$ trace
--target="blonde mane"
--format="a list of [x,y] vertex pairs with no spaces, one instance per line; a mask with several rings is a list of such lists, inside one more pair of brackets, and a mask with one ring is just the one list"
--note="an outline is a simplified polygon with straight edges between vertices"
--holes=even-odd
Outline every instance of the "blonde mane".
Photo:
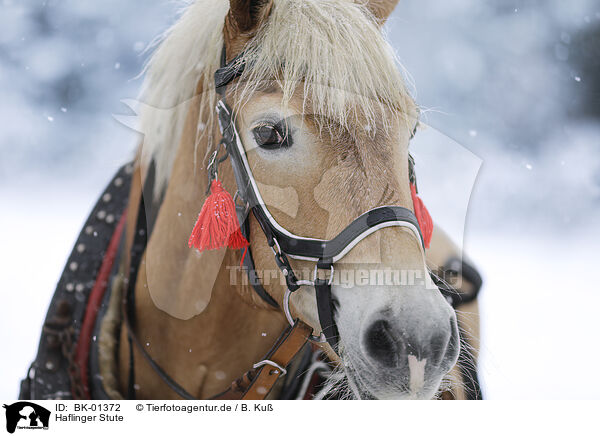
[[[282,107],[287,104],[299,87],[303,90],[305,112],[327,119],[346,129],[371,129],[377,124],[381,125],[381,114],[404,115],[413,103],[406,87],[395,56],[372,15],[365,6],[346,0],[275,0],[270,17],[246,47],[242,60],[247,66],[237,85],[240,103],[246,101],[266,83],[276,81],[283,93]],[[171,110],[151,110],[141,113],[141,131],[145,133],[142,162],[147,163],[153,158],[156,165],[156,192],[161,192],[168,180],[191,99],[200,80],[204,84],[201,113],[211,114],[216,99],[212,77],[219,64],[223,40],[222,29],[229,4],[228,0],[198,0],[187,8],[181,19],[170,29],[149,62],[142,99],[148,106]]]
[[199,81],[209,85],[202,99],[203,104],[214,106],[215,98],[212,75],[219,65],[223,41],[223,30],[224,20],[229,8],[229,0],[197,0],[187,7],[178,21],[160,38],[156,48],[146,67],[146,74],[140,100],[144,103],[140,116],[140,130],[144,135],[141,157],[142,166],[147,166],[153,159],[155,163],[155,195],[160,194],[167,184],[175,158],[186,118]]

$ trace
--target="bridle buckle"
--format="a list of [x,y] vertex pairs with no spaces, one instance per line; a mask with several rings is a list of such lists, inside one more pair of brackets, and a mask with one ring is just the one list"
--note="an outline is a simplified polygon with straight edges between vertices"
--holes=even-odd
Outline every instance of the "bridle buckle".
[[276,369],[270,371],[274,374],[275,374],[279,373],[279,377],[283,376],[287,374],[287,370],[277,363],[271,360],[266,359],[256,363],[253,365],[253,369],[257,369],[267,365],[271,366],[275,368]]
[[[287,319],[291,326],[295,326],[295,321],[292,317],[289,306],[289,301],[292,291],[287,287],[283,300],[283,307],[284,313]],[[312,342],[317,343],[323,343],[327,342],[327,338],[322,331],[319,336],[310,335],[308,339]],[[313,283],[306,281],[301,281],[304,283],[298,283],[304,285],[312,285]]]

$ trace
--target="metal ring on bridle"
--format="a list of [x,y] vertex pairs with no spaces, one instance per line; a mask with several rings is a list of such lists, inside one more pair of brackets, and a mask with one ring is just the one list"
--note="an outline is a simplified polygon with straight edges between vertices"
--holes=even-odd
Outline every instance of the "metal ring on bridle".
[[219,153],[224,143],[222,138],[215,150],[211,155],[207,166],[208,180],[207,195],[210,191],[210,187],[212,180],[218,180],[218,166],[227,159],[230,155],[226,152],[222,157],[219,157]]
[[207,166],[207,170],[210,176],[213,176],[217,180],[218,168],[215,164],[217,155],[219,150],[215,150],[211,155],[209,162]]
[[[328,281],[327,284],[330,285],[332,284],[334,275],[334,266],[332,265],[330,265],[330,271],[331,273]],[[316,264],[315,267],[313,274],[313,283],[316,282],[317,278],[317,272],[319,268]]]
[[[296,323],[292,317],[289,306],[289,299],[292,293],[288,288],[284,294],[283,303],[283,307],[286,318],[292,327]],[[323,332],[318,336],[310,335],[309,340],[313,342],[320,343],[328,342]]]
[[[276,238],[273,238],[274,246],[270,246],[271,249],[276,256],[279,256],[282,252],[279,244]],[[274,247],[275,245],[277,248],[277,252]]]

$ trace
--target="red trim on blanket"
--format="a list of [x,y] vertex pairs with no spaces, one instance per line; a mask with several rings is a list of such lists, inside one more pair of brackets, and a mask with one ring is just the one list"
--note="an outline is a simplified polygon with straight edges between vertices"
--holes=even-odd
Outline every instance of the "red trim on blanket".
[[[90,293],[76,348],[75,360],[79,370],[84,392],[84,399],[90,399],[88,366],[90,345],[92,340],[91,336],[93,331],[99,309],[110,278],[110,274],[116,257],[125,223],[126,214],[125,210],[111,238],[93,287]],[[76,397],[72,386],[72,392],[75,399]]]

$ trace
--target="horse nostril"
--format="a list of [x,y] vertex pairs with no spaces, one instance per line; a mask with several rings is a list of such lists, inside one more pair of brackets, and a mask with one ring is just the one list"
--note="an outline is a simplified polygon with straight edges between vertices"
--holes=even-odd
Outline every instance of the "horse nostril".
[[388,322],[384,320],[378,320],[371,325],[366,332],[365,343],[366,348],[371,357],[376,360],[381,364],[387,367],[393,367],[397,366],[399,362],[398,349],[398,341],[393,337],[391,328]]

